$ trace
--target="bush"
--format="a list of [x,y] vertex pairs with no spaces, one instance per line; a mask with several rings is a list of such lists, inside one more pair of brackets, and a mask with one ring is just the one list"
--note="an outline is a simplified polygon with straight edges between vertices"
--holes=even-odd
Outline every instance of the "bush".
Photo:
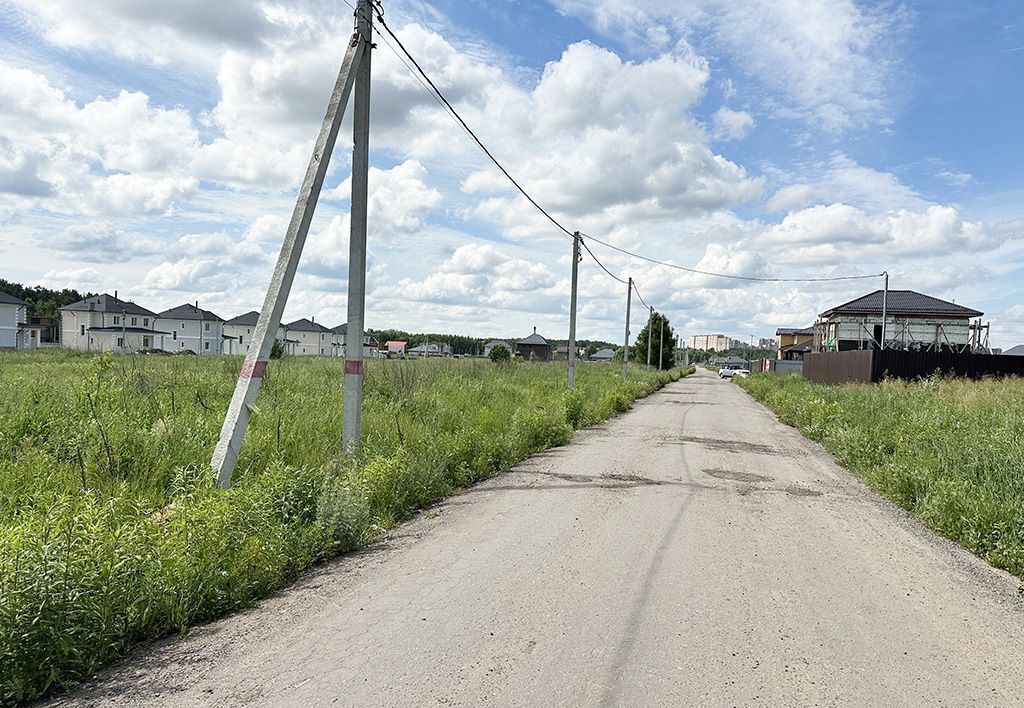
[[504,345],[497,345],[492,347],[488,355],[491,362],[499,363],[508,362],[511,357],[510,351]]

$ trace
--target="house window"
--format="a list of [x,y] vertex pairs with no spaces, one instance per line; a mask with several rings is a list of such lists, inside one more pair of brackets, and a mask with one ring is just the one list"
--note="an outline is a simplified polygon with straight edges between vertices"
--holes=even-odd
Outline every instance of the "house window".
[[320,349],[320,354],[323,355],[324,351],[322,347]]
[[114,316],[113,319],[113,324],[116,325],[120,324],[120,319],[118,316]]
[[137,317],[132,317],[131,320],[131,325],[133,326],[137,326]]
[[172,330],[172,340],[176,341],[177,339],[177,330]]
[[206,341],[208,342],[204,342],[204,348],[205,350],[209,350],[210,346],[210,342]]
[[118,337],[117,340],[117,345],[120,349],[124,347],[124,340],[122,337]]
[[239,344],[242,345],[243,343],[243,338],[240,334],[239,339]]
[[181,349],[182,348],[184,347],[184,342],[182,340],[179,345]]
[[80,325],[80,336],[84,336],[85,334],[85,325]]
[[250,334],[251,334],[251,330],[247,328],[247,332],[245,333]]
[[151,347],[151,338],[149,337],[143,337],[143,347],[147,349]]
[[144,318],[143,321],[143,325],[144,327],[148,327],[149,325],[149,318]]

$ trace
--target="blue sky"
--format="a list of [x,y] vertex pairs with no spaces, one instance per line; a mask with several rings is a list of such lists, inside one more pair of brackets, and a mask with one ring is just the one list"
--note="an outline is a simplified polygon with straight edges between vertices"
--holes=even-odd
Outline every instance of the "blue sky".
[[[739,275],[808,277],[891,272],[893,288],[915,289],[985,310],[997,346],[1024,342],[1024,184],[1019,77],[1024,67],[1024,8],[1018,3],[868,3],[845,0],[644,0],[398,1],[385,3],[388,21],[487,143],[537,198],[568,226],[677,264]],[[0,13],[0,276],[20,281],[119,292],[155,310],[198,299],[226,318],[259,305],[352,21],[349,9],[327,0],[135,3],[7,0]],[[517,196],[381,42],[375,55],[368,326],[511,336],[535,326],[550,337],[565,337],[570,246]],[[646,300],[667,313],[680,332],[767,336],[777,327],[809,324],[817,312],[879,286],[880,279],[826,284],[753,284],[696,276],[631,259],[595,244],[594,251],[614,273],[635,277]],[[286,317],[338,322],[344,318],[347,259],[347,182],[350,142],[341,138]],[[588,262],[582,268],[580,336],[618,340],[621,330],[623,289]]]

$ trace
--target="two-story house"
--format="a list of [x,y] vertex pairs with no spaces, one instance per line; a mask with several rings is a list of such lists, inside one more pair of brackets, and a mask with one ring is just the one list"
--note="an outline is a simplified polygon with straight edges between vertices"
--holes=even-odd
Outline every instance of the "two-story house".
[[224,320],[213,312],[199,308],[197,304],[188,303],[163,311],[158,315],[160,328],[167,331],[171,336],[165,336],[165,349],[177,353],[188,351],[203,355],[217,355],[222,353],[223,327]]
[[312,318],[303,318],[285,325],[285,353],[289,355],[304,356],[331,355],[334,341],[334,333],[326,327],[317,323]]
[[38,348],[39,343],[40,328],[27,324],[27,313],[28,305],[25,301],[0,291],[0,351],[9,351]]
[[[332,355],[342,357],[346,356],[347,330],[347,323],[336,326],[330,330],[333,336],[333,347],[331,351]],[[363,337],[363,358],[378,358],[382,356],[378,340],[370,332],[364,332]]]
[[[250,311],[226,321],[223,326],[224,336],[224,354],[245,355],[255,332],[260,313],[256,311]],[[275,338],[284,346],[286,339],[284,325],[279,325]]]
[[119,299],[115,291],[114,295],[104,294],[84,299],[61,308],[61,345],[66,348],[87,351],[108,351],[123,353],[155,348],[165,348],[165,341],[170,339],[169,333],[156,329],[157,314],[132,302]]

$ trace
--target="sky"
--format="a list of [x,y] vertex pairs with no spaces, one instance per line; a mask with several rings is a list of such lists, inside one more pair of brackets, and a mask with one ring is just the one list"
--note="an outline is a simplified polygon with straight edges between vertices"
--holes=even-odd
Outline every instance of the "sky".
[[[979,3],[785,0],[384,0],[385,19],[475,132],[524,187],[566,227],[665,262],[718,273],[768,278],[816,278],[890,273],[890,288],[916,290],[982,310],[991,322],[994,347],[1024,343],[1024,145],[1021,137],[1024,5],[1014,0]],[[0,0],[0,277],[25,283],[113,293],[157,311],[195,300],[225,318],[259,308],[352,27],[352,10],[344,1],[157,0]],[[567,336],[572,244],[512,188],[381,39],[372,58],[371,153],[366,326],[489,336]],[[777,327],[809,326],[818,312],[882,287],[882,278],[811,283],[748,282],[698,275],[632,258],[591,241],[589,247],[611,273],[635,280],[643,300],[668,316],[679,334],[722,333],[744,340],[772,336]],[[346,318],[352,123],[345,120],[284,318],[312,317],[332,327]],[[579,338],[622,339],[626,290],[587,257],[580,265]],[[646,313],[634,300],[632,331],[638,333]]]

